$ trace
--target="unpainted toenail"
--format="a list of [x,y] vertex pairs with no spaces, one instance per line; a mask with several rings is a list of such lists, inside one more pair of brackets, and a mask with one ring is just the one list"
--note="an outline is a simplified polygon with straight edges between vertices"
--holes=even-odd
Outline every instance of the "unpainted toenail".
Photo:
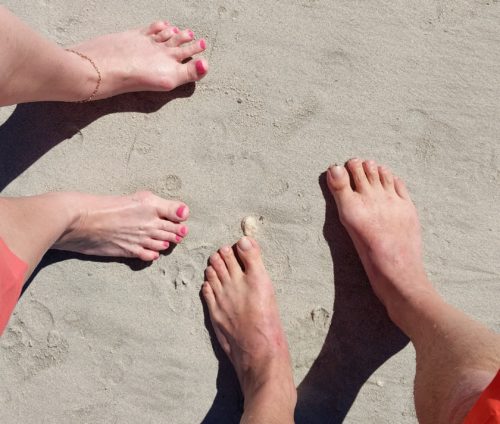
[[229,254],[231,252],[231,248],[229,246],[225,246],[221,248],[221,251],[225,254]]
[[249,250],[253,247],[251,242],[250,241],[247,237],[243,237],[238,241],[238,245],[243,251],[247,251]]
[[331,176],[334,178],[339,178],[343,176],[342,167],[338,165],[334,165],[329,168]]

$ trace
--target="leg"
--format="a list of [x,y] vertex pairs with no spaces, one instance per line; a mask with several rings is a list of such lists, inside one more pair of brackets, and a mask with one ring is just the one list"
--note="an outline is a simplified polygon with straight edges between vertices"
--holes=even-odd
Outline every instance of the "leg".
[[296,392],[291,369],[290,358],[286,340],[281,324],[272,284],[262,261],[259,247],[255,241],[245,237],[236,244],[235,250],[244,266],[242,270],[231,247],[223,247],[209,259],[211,264],[206,271],[207,280],[202,290],[218,340],[234,366],[244,395],[244,412],[241,422],[246,424],[255,423],[278,424],[293,423],[293,415],[296,402]]
[[171,242],[180,243],[188,231],[187,226],[181,223],[186,220],[189,214],[187,206],[180,202],[165,200],[145,191],[128,196],[95,196],[78,193],[51,193],[38,196],[19,198],[0,198],[0,237],[14,254],[28,265],[27,279],[48,249],[53,248],[94,255],[106,256],[137,257],[148,262],[159,257],[159,252],[168,248]]
[[[167,91],[185,83],[199,80],[207,73],[208,65],[204,59],[183,63],[186,59],[205,50],[206,44],[203,39],[194,42],[194,33],[189,30],[180,31],[166,22],[157,22],[148,27],[117,34],[106,35],[71,47],[91,58],[100,69],[102,80],[96,99],[105,98],[126,92],[141,91]],[[2,60],[0,64],[0,106],[18,103],[47,100],[66,101],[78,101],[88,98],[96,87],[98,77],[96,71],[88,61],[41,37],[6,9],[0,5],[0,49],[2,53]]]
[[[341,220],[351,237],[364,266],[374,291],[386,308],[390,317],[411,339],[416,349],[417,357],[415,384],[415,404],[419,421],[423,423],[461,423],[468,411],[495,375],[500,365],[500,337],[446,303],[433,288],[425,272],[422,260],[420,226],[416,210],[402,181],[392,175],[390,171],[369,161],[354,159],[347,163],[348,170],[341,166],[332,166],[327,173],[328,184],[336,202]],[[355,188],[351,188],[349,172]]]

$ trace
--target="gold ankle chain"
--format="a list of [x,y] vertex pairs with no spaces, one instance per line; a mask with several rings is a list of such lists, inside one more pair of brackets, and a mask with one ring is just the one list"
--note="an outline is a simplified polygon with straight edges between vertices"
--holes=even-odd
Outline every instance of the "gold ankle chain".
[[87,56],[77,51],[70,49],[66,49],[66,51],[73,53],[90,62],[93,67],[97,73],[98,77],[97,83],[95,88],[91,95],[86,99],[79,101],[75,102],[78,103],[83,103],[90,102],[96,95],[99,89],[102,80],[101,73],[99,69],[93,60]]

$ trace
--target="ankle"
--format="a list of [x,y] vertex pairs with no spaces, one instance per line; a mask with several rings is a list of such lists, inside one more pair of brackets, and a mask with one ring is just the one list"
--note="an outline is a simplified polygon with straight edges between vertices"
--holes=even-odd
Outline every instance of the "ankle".
[[[50,204],[57,209],[59,215],[58,218],[64,225],[65,230],[61,235],[61,237],[77,228],[84,217],[86,211],[81,202],[81,193],[68,193],[54,192],[45,194],[42,196],[46,197]],[[57,241],[54,246],[56,248]]]
[[271,360],[258,369],[255,368],[247,371],[240,379],[242,390],[245,400],[245,405],[253,402],[255,398],[260,398],[263,396],[268,396],[273,399],[273,402],[278,402],[284,407],[289,407],[292,411],[295,407],[297,397],[295,385],[292,374],[291,368],[288,361]]
[[423,320],[434,310],[439,308],[445,302],[432,286],[430,282],[426,279],[401,296],[395,298],[386,304],[388,314],[391,319],[408,337],[413,338],[417,327],[421,325]]
[[255,406],[258,405],[263,409],[271,411],[273,409],[279,411],[281,415],[288,415],[292,421],[297,400],[297,393],[293,379],[290,374],[290,378],[281,376],[276,376],[260,384],[244,389],[244,411],[256,409]]

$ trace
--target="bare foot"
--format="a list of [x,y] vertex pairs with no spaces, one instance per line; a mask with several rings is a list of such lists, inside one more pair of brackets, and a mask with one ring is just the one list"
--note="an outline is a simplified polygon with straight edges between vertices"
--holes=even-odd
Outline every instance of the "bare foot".
[[223,247],[210,258],[210,265],[205,272],[207,280],[203,286],[202,292],[207,303],[212,323],[219,342],[235,368],[245,399],[245,412],[242,422],[276,423],[293,422],[293,412],[296,401],[296,392],[293,380],[287,343],[280,320],[272,283],[263,264],[258,244],[251,238],[243,237],[234,248],[245,269],[240,265],[231,247]]
[[65,196],[63,204],[71,204],[74,209],[73,218],[69,227],[52,247],[56,249],[72,251],[91,255],[121,257],[137,257],[145,261],[151,261],[159,258],[159,252],[168,248],[171,243],[180,243],[188,231],[187,226],[181,223],[189,217],[188,207],[182,202],[166,200],[147,192],[140,192],[127,196],[96,196],[78,193],[63,193],[58,195]]
[[[176,27],[164,21],[152,23],[149,27],[118,33],[105,35],[76,45],[71,48],[87,56],[93,60],[101,72],[102,78],[101,84],[95,99],[102,99],[126,92],[147,91],[169,91],[188,82],[198,81],[206,75],[208,68],[206,60],[200,59],[185,61],[206,49],[206,43],[204,39],[196,40],[193,31],[186,29],[181,31]],[[82,88],[82,99],[88,98],[95,88],[97,80],[97,75],[95,70],[87,60],[80,58],[73,53],[68,52],[68,60],[79,61],[84,74],[88,76],[87,81]]]
[[[335,199],[341,221],[346,228],[353,241],[375,293],[388,310],[391,318],[395,308],[424,292],[433,290],[423,267],[420,225],[415,207],[403,182],[383,166],[379,166],[373,161],[364,161],[353,159],[347,163],[347,169],[342,166],[331,166],[327,173],[328,186]],[[349,172],[355,188],[351,187]]]

